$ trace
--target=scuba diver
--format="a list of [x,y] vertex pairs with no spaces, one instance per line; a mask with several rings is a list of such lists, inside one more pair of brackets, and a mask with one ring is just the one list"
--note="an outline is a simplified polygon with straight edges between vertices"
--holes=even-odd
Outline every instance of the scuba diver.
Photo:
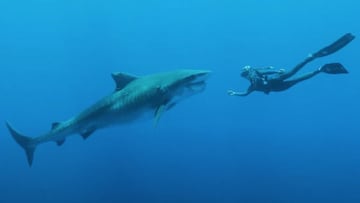
[[343,74],[349,72],[339,63],[332,63],[326,64],[317,69],[313,71],[297,77],[289,79],[294,75],[302,68],[307,64],[317,58],[326,56],[336,52],[345,46],[353,40],[356,37],[350,33],[347,33],[337,40],[328,46],[327,46],[313,54],[311,54],[303,61],[287,72],[285,69],[279,69],[277,70],[272,67],[254,68],[249,66],[245,66],[242,70],[241,76],[249,80],[250,81],[250,85],[246,91],[242,92],[237,92],[232,90],[228,90],[228,94],[232,96],[246,96],[255,91],[260,91],[268,94],[272,91],[282,91],[287,89],[291,87],[299,82],[306,80],[322,72],[330,74]]

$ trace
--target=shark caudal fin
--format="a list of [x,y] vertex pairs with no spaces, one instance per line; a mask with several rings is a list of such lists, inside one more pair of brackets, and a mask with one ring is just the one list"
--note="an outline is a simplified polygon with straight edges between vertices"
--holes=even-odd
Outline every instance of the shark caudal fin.
[[7,121],[6,124],[6,125],[10,132],[12,136],[15,140],[25,151],[27,158],[29,166],[31,167],[33,160],[34,152],[36,148],[36,144],[33,139],[34,138],[24,136],[13,128]]

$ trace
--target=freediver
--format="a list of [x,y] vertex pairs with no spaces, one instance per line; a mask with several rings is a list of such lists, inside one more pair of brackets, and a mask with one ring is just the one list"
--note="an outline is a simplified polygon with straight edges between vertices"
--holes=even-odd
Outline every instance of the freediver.
[[326,64],[311,72],[309,72],[299,76],[291,78],[293,76],[302,68],[307,64],[317,58],[326,56],[334,53],[344,47],[352,41],[356,37],[350,33],[347,33],[331,44],[310,55],[297,65],[289,71],[287,71],[284,69],[275,69],[272,67],[259,68],[255,68],[248,66],[242,68],[241,76],[245,78],[250,81],[250,85],[246,91],[242,92],[237,92],[232,90],[228,90],[228,94],[232,96],[246,96],[255,91],[259,91],[263,92],[267,94],[274,91],[283,91],[302,81],[309,79],[318,74],[322,72],[330,74],[343,74],[349,72],[339,63],[332,63]]

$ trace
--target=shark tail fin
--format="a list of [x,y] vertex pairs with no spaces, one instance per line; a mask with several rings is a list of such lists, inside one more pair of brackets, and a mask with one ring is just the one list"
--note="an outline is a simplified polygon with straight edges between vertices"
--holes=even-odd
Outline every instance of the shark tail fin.
[[36,144],[33,138],[25,136],[20,133],[16,130],[7,122],[6,121],[6,125],[10,132],[12,136],[15,140],[25,151],[27,158],[29,166],[31,167],[33,161],[34,153],[34,152],[36,148]]

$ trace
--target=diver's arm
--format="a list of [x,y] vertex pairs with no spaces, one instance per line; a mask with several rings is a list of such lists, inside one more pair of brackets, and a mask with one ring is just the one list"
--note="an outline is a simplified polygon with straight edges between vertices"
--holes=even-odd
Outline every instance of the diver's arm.
[[246,96],[250,94],[250,93],[254,91],[253,89],[249,87],[246,91],[242,92],[238,92],[231,90],[229,90],[227,91],[228,95],[233,96]]
[[277,74],[281,74],[285,72],[285,70],[284,69],[274,70],[275,69],[272,66],[268,67],[254,70],[258,73],[257,74],[261,76],[266,75]]

